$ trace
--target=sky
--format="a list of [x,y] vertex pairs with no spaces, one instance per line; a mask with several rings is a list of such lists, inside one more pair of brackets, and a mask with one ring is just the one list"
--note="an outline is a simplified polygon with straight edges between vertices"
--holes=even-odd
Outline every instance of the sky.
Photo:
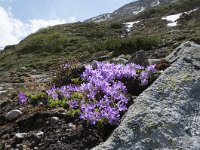
[[52,26],[58,24],[71,23],[79,21],[83,21],[90,18],[101,14],[106,13],[112,12],[127,3],[135,1],[136,0],[0,0],[0,50],[7,45],[17,44],[20,41],[27,36],[37,31],[41,28]]

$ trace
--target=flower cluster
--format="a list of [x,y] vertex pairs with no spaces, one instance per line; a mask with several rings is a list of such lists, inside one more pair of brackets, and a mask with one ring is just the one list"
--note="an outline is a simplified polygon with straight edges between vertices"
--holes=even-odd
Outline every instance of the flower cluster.
[[93,69],[90,65],[86,66],[86,70],[82,73],[82,77],[84,82],[80,85],[65,85],[57,88],[53,87],[46,91],[49,97],[59,100],[61,96],[61,98],[67,99],[67,104],[71,110],[79,110],[79,116],[81,119],[89,121],[92,125],[102,121],[105,121],[111,124],[115,124],[119,123],[120,117],[121,112],[127,110],[127,106],[128,98],[126,97],[127,89],[125,85],[122,81],[122,79],[126,78],[134,80],[138,80],[142,86],[148,84],[149,78],[151,75],[157,72],[154,65],[149,66],[145,68],[145,67],[131,63],[126,65],[118,64],[118,65],[110,63],[98,62],[97,64],[97,68]]
[[28,100],[28,98],[26,94],[22,92],[21,91],[18,95],[19,103],[21,104],[25,104]]

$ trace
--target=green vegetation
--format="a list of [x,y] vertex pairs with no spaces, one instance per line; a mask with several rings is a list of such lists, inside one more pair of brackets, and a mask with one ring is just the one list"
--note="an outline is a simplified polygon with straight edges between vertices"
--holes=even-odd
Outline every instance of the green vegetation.
[[46,97],[47,96],[45,92],[40,92],[36,93],[30,95],[30,100],[33,101],[37,101],[42,99]]
[[114,29],[119,29],[123,28],[123,24],[118,22],[115,22],[111,23],[111,28]]
[[30,102],[32,105],[36,105],[41,102],[44,104],[48,103],[47,102],[47,94],[46,93],[41,91],[40,92],[36,91],[38,92],[34,91],[34,92],[27,91],[26,93],[28,93],[28,95]]
[[60,107],[64,107],[64,108],[67,106],[67,102],[66,104],[67,100],[66,99],[60,100],[57,99],[57,100],[50,98],[48,98],[48,102],[49,106],[53,108]]
[[[148,51],[155,51],[159,49],[159,45],[164,43],[167,48],[166,49],[172,50],[172,46],[176,41],[181,42],[187,40],[193,40],[199,42],[200,28],[199,14],[200,10],[195,11],[192,16],[187,16],[187,21],[183,18],[180,26],[178,27],[179,33],[171,34],[171,28],[166,27],[166,22],[160,18],[167,15],[191,10],[200,5],[198,0],[183,0],[178,3],[165,5],[148,9],[141,13],[135,16],[129,16],[119,17],[112,21],[97,23],[91,23],[79,22],[72,24],[59,25],[40,30],[24,39],[17,45],[7,46],[5,51],[0,52],[0,71],[10,71],[16,68],[25,67],[29,70],[34,69],[50,70],[59,64],[74,58],[80,62],[87,63],[102,56],[113,52],[113,56],[117,56],[121,54],[131,54],[141,49]],[[128,35],[125,31],[123,24],[128,21],[135,21],[137,20],[141,23],[135,24],[132,33]]]
[[80,64],[79,65],[77,60],[69,60],[67,61],[58,67],[58,69],[54,71],[54,76],[52,80],[52,85],[59,86],[63,85],[64,84],[79,84],[81,81],[80,75],[82,72],[84,68]]

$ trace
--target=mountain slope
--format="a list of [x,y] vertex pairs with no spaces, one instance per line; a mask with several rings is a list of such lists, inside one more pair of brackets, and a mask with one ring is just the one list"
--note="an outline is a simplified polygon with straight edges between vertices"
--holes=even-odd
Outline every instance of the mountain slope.
[[[6,47],[6,50],[0,52],[0,72],[11,71],[16,71],[22,67],[26,67],[28,69],[39,69],[48,70],[53,67],[72,58],[78,59],[81,62],[87,63],[93,60],[99,60],[112,59],[109,57],[115,57],[121,54],[132,54],[137,51],[142,49],[146,51],[147,55],[152,58],[157,58],[164,57],[172,51],[174,47],[178,46],[182,41],[191,40],[196,42],[200,42],[200,8],[189,14],[183,14],[177,21],[177,26],[171,27],[167,27],[168,21],[161,18],[171,15],[185,12],[196,9],[200,4],[200,0],[185,0],[171,4],[167,4],[147,9],[136,15],[128,15],[120,17],[120,16],[112,20],[98,23],[90,22],[91,23],[79,22],[72,24],[59,25],[38,31],[38,32],[27,37],[17,45]],[[129,24],[129,31],[126,29]],[[5,78],[1,79],[5,81]]]
[[177,0],[137,0],[139,1],[132,2],[121,7],[113,12],[114,13],[103,14],[96,17],[91,18],[85,21],[86,22],[99,22],[104,21],[113,20],[118,17],[126,16],[135,15],[141,12],[142,12],[147,9],[150,8],[161,5],[173,3],[179,1]]

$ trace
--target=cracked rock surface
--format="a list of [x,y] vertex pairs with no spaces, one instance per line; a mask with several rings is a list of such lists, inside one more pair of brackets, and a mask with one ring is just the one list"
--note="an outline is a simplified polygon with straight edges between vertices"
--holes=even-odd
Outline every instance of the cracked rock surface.
[[200,78],[200,45],[190,42],[185,42],[177,48],[166,59],[173,64],[167,69],[164,72],[151,86],[138,97],[136,99],[134,104],[129,109],[124,120],[121,123],[118,128],[116,128],[111,136],[107,140],[92,150],[114,150],[118,149],[122,150],[127,149],[138,150],[161,149],[200,149]]

